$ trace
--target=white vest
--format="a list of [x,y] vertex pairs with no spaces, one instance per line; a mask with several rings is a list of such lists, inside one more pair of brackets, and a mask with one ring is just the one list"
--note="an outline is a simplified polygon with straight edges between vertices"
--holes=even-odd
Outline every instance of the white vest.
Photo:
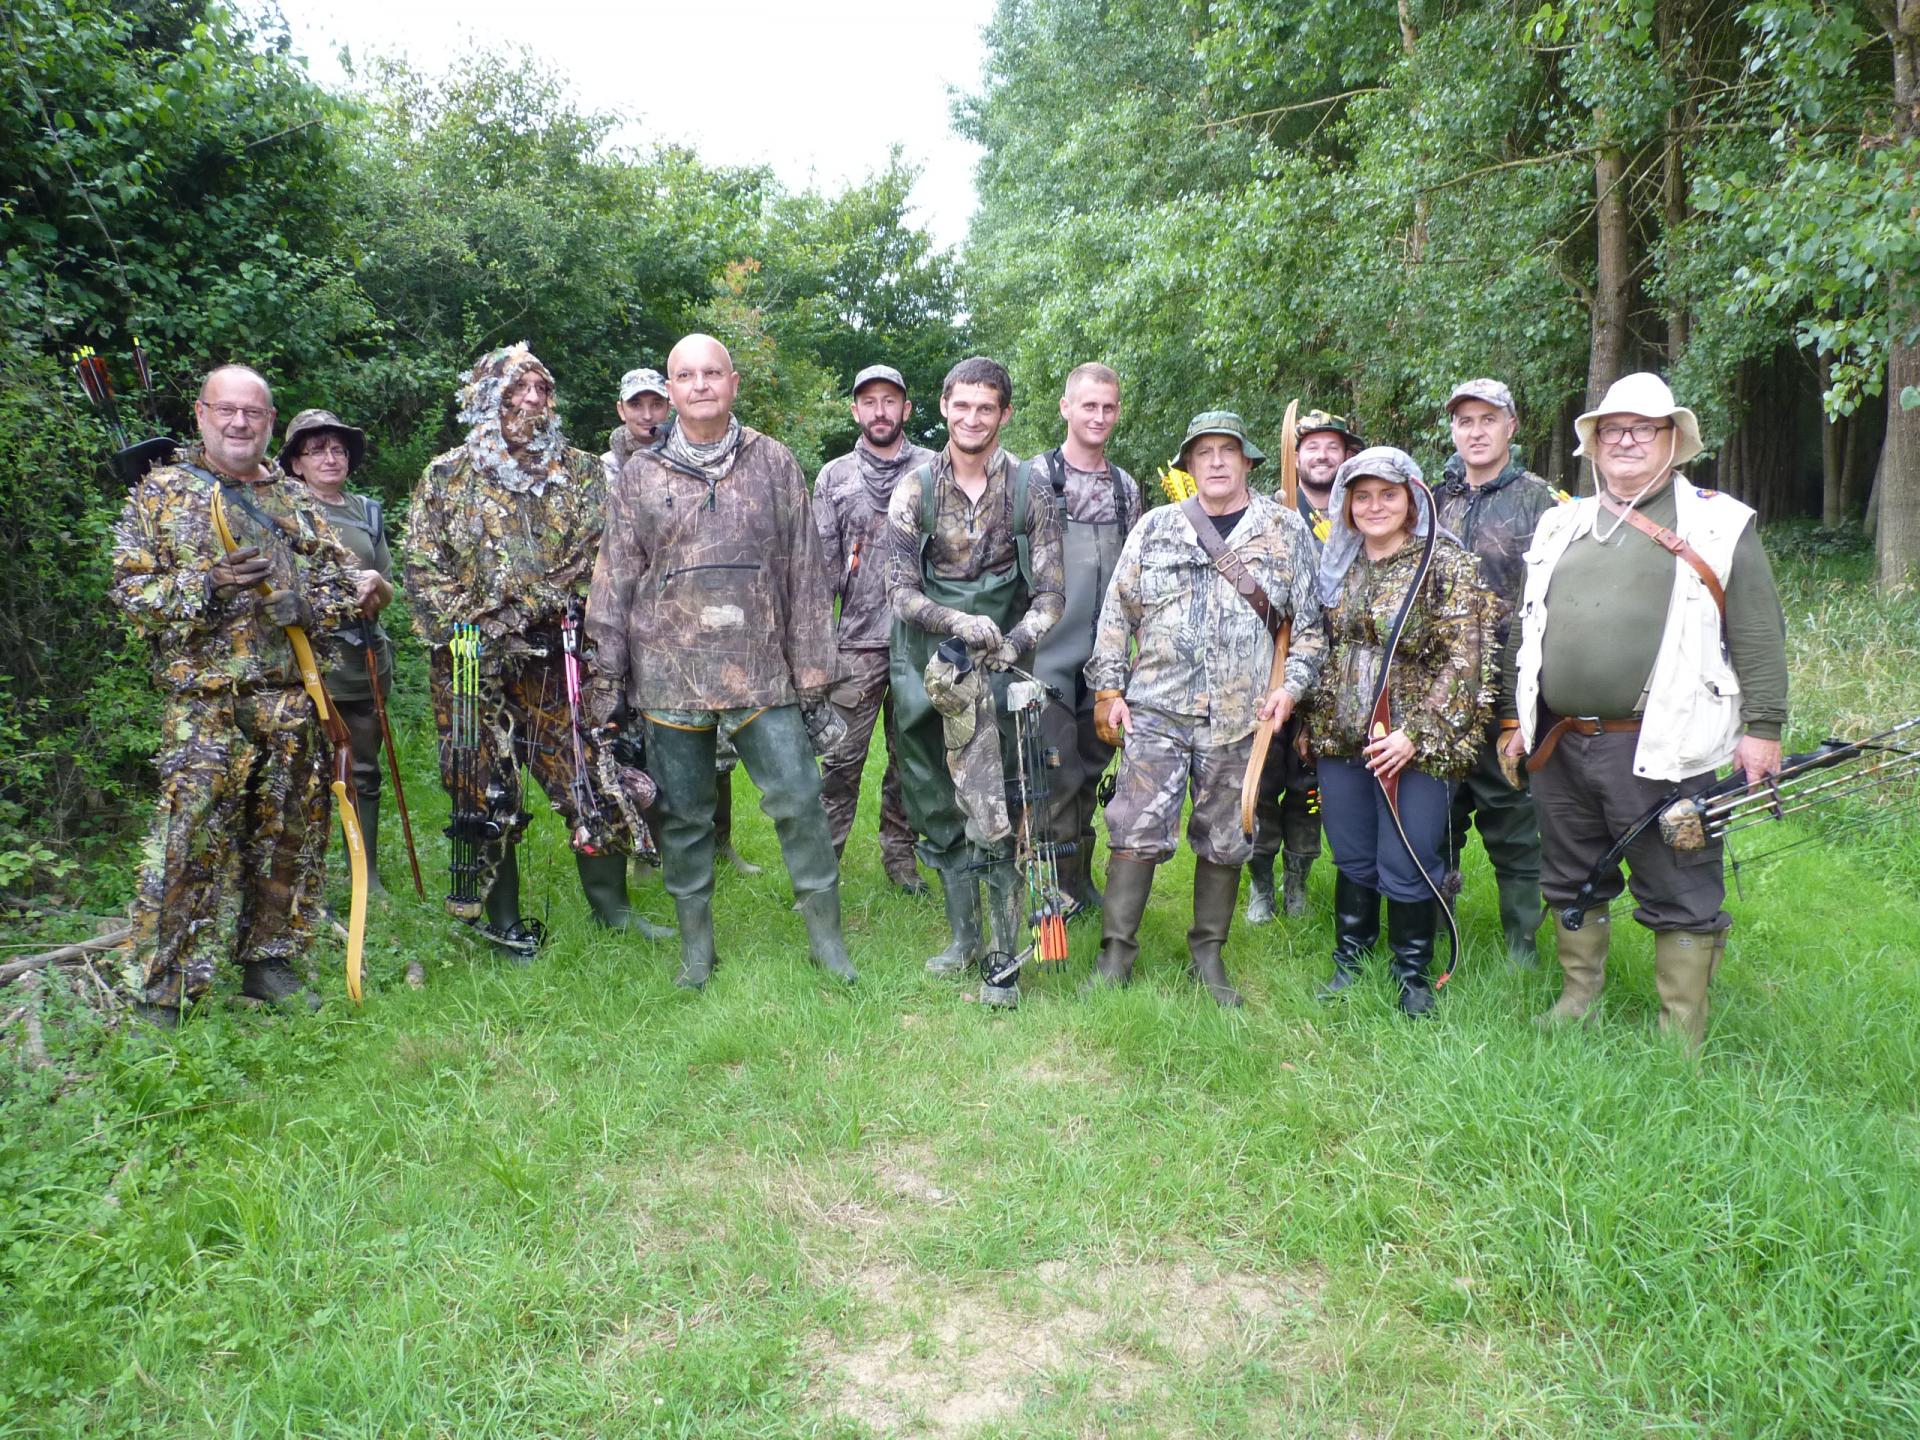
[[[1739,683],[1727,656],[1719,613],[1711,594],[1693,566],[1676,555],[1673,593],[1657,656],[1646,689],[1633,771],[1643,777],[1670,782],[1717,769],[1731,760],[1743,732]],[[1592,530],[1601,511],[1598,498],[1589,496],[1543,513],[1524,559],[1527,567],[1520,611],[1521,639],[1517,662],[1516,700],[1523,737],[1529,750],[1534,747],[1548,593],[1553,570],[1571,542]],[[1722,493],[1699,489],[1676,474],[1676,532],[1690,543],[1725,588],[1738,538],[1754,517],[1755,511]]]

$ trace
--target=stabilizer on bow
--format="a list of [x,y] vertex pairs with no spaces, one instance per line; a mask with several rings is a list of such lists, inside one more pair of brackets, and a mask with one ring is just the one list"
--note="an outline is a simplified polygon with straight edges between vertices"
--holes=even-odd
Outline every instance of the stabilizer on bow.
[[1075,850],[1075,842],[1059,842],[1045,836],[1043,818],[1051,790],[1050,771],[1059,765],[1059,754],[1046,745],[1039,717],[1049,698],[1045,685],[1031,677],[1017,679],[1008,687],[1006,704],[1014,723],[1019,766],[1018,787],[1020,810],[1015,837],[1015,861],[1026,887],[1026,916],[1032,935],[1030,953],[1037,964],[1064,963],[1069,956],[1065,920],[1071,904],[1060,883],[1060,857]]

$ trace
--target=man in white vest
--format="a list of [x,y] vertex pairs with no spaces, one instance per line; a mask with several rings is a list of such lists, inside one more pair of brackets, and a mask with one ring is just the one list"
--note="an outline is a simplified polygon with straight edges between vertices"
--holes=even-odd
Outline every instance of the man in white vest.
[[[1782,604],[1750,508],[1727,496],[1689,484],[1677,469],[1702,450],[1697,419],[1655,374],[1638,373],[1615,382],[1597,408],[1577,418],[1578,454],[1592,458],[1600,493],[1545,512],[1525,558],[1526,574],[1502,712],[1503,752],[1514,760],[1525,754],[1542,835],[1542,891],[1555,916],[1564,991],[1544,1022],[1587,1019],[1604,986],[1611,902],[1630,887],[1638,921],[1654,932],[1661,1027],[1697,1049],[1705,1035],[1708,988],[1722,957],[1731,920],[1725,912],[1722,846],[1676,851],[1651,824],[1625,849],[1626,880],[1616,862],[1583,897],[1581,887],[1612,844],[1666,795],[1698,793],[1729,763],[1754,783],[1778,771],[1788,691]],[[1584,899],[1590,908],[1571,917],[1561,913]]]

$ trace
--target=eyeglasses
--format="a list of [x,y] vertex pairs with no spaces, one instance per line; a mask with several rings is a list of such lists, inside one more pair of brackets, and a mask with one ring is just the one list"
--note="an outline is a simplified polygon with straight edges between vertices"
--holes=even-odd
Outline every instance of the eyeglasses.
[[343,444],[336,442],[323,442],[309,445],[301,451],[302,458],[345,460],[349,457],[349,452]]
[[1673,428],[1670,424],[1660,424],[1648,420],[1629,425],[1617,424],[1601,424],[1596,431],[1601,443],[1612,445],[1624,444],[1628,439],[1640,444],[1650,443],[1662,431]]
[[256,424],[265,421],[273,411],[259,407],[239,406],[227,403],[210,403],[202,401],[201,404],[222,423],[227,423],[239,417],[243,417],[250,423]]

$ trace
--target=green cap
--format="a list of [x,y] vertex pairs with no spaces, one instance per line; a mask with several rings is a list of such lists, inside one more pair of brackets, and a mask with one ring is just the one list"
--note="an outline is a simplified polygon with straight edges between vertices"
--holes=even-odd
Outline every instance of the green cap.
[[1347,417],[1316,408],[1299,417],[1295,433],[1296,441],[1303,440],[1309,435],[1315,433],[1335,433],[1345,438],[1349,443],[1350,452],[1365,448],[1365,442]]
[[1265,454],[1248,438],[1244,421],[1237,413],[1227,410],[1212,410],[1198,414],[1193,418],[1177,451],[1176,460],[1184,466],[1185,455],[1193,442],[1202,436],[1215,434],[1231,436],[1238,441],[1252,468],[1256,468],[1266,460]]

